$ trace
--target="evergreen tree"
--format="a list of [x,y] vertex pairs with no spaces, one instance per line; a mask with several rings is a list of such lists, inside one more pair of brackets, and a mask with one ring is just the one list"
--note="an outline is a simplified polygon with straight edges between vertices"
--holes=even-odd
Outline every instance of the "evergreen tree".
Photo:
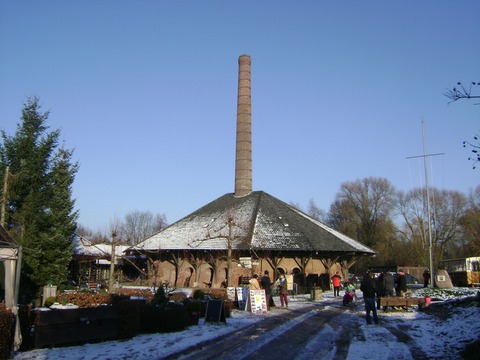
[[60,130],[50,131],[46,123],[49,113],[40,111],[39,99],[34,97],[27,100],[22,111],[21,121],[17,126],[15,136],[9,136],[2,130],[1,134],[3,142],[0,146],[0,171],[4,177],[7,165],[9,166],[8,187],[1,190],[7,192],[5,226],[20,245],[24,247],[23,258],[22,282],[28,281],[32,286],[32,290],[36,291],[50,282],[58,285],[67,279],[68,266],[72,256],[72,237],[75,230],[78,212],[74,210],[75,201],[72,197],[72,186],[79,164],[72,162],[73,151],[59,147]]

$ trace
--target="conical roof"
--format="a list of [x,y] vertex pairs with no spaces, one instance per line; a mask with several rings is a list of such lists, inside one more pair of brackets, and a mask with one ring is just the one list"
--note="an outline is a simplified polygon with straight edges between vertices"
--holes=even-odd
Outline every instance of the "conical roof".
[[362,244],[314,219],[306,214],[265,192],[261,191],[253,191],[248,196],[236,197],[231,193],[226,194],[199,209],[137,245],[134,249],[147,251],[170,250],[226,250],[230,240],[233,250],[257,250],[334,253],[347,253],[351,255],[374,255],[375,251]]

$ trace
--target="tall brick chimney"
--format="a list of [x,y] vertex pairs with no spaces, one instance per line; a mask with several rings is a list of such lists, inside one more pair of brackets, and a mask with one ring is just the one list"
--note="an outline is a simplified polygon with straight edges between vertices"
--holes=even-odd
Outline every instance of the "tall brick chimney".
[[235,196],[241,197],[252,193],[252,144],[251,121],[251,60],[249,55],[241,55],[238,61],[239,65],[238,88],[237,113],[236,148],[235,177]]

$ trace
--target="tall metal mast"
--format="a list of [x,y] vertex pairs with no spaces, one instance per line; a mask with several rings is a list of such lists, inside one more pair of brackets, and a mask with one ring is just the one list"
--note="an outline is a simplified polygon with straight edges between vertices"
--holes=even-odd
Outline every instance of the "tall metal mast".
[[426,149],[425,133],[424,126],[424,121],[422,117],[422,131],[423,151],[423,155],[419,156],[406,157],[409,159],[423,157],[424,161],[425,180],[426,186],[427,217],[428,225],[429,256],[430,281],[430,287],[433,288],[434,286],[434,277],[433,244],[432,240],[431,217],[430,198],[430,194],[428,178],[428,174],[427,157],[430,156],[444,155],[444,153],[428,154],[427,156]]
[[428,176],[428,172],[426,148],[424,122],[422,118],[422,130],[423,148],[424,152],[423,156],[424,160],[425,178],[426,186],[427,208],[428,229],[429,247],[429,257],[430,279],[430,287],[433,288],[434,286],[434,279],[433,256],[432,232],[431,225],[431,215],[430,202],[429,189]]

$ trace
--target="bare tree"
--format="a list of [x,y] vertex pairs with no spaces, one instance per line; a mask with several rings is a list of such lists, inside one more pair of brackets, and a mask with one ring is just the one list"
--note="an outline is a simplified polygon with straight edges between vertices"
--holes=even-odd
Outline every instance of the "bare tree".
[[158,214],[154,215],[151,211],[143,211],[135,210],[126,214],[124,224],[125,237],[130,245],[135,245],[158,232],[167,226],[166,218],[164,214]]
[[427,252],[429,244],[427,232],[426,195],[422,193],[422,189],[418,189],[409,193],[399,192],[398,196],[397,211],[404,221],[398,229],[399,239],[403,242],[402,254],[407,254],[410,262],[423,265],[428,264],[428,256]]
[[457,85],[451,89],[447,89],[447,90],[444,94],[445,96],[451,100],[451,102],[454,102],[458,100],[465,99],[473,99],[480,98],[480,95],[473,95],[472,92],[472,86],[480,86],[480,82],[471,82],[468,87],[468,90],[461,82],[457,82]]
[[246,239],[250,237],[252,229],[250,229],[248,221],[237,218],[235,210],[233,206],[229,206],[224,212],[220,213],[216,216],[212,217],[210,222],[205,226],[206,232],[204,237],[193,242],[191,246],[194,248],[207,241],[216,240],[223,240],[226,244],[227,280],[227,286],[231,286],[232,282],[233,265],[233,253],[235,249],[241,248],[245,250],[251,248]]
[[336,229],[368,246],[373,247],[379,242],[383,241],[389,233],[391,234],[394,228],[391,216],[394,206],[395,192],[394,188],[387,179],[369,177],[353,182],[343,183],[330,210],[329,217],[329,224]]
[[[147,275],[146,269],[140,268],[136,262],[127,256],[117,253],[118,246],[127,245],[131,245],[131,239],[143,239],[154,234],[162,228],[166,226],[165,216],[159,214],[154,216],[149,212],[143,212],[135,211],[128,214],[124,223],[116,215],[110,222],[107,230],[102,232],[98,231],[94,233],[92,230],[81,225],[77,225],[76,234],[87,239],[102,253],[101,257],[110,259],[110,269],[108,281],[108,287],[112,290],[114,285],[117,273],[115,270],[115,266],[119,258],[128,263],[139,271],[143,276]],[[98,246],[109,244],[107,251],[104,246]],[[136,219],[136,221],[128,222],[132,219]],[[131,226],[132,222],[135,226]]]
[[109,237],[98,230],[95,232],[91,229],[84,226],[80,224],[77,224],[76,230],[76,234],[89,240],[92,244],[96,244],[105,243],[109,241]]
[[464,141],[463,143],[463,147],[467,147],[467,146],[471,148],[471,152],[475,155],[469,157],[468,160],[472,161],[473,163],[472,168],[475,169],[478,162],[480,162],[480,152],[479,154],[480,148],[479,136],[477,133],[474,137],[474,141],[478,142],[476,144],[468,141]]
[[[437,265],[444,255],[448,255],[452,248],[462,241],[462,233],[460,225],[460,221],[464,215],[466,207],[466,197],[462,193],[455,191],[440,190],[432,188],[430,192],[434,195],[430,198],[432,213],[431,221],[432,235],[432,243],[434,250],[434,258]],[[411,190],[408,194],[399,193],[398,202],[398,210],[404,221],[404,225],[399,231],[400,236],[404,243],[409,245],[406,250],[411,252],[411,259],[424,265],[428,263],[427,251],[429,244],[429,240],[427,235],[428,221],[428,217],[426,211],[426,201],[425,190],[421,188]]]
[[325,222],[326,218],[326,212],[322,209],[319,208],[313,199],[312,197],[309,201],[308,206],[307,214],[318,221]]
[[[472,99],[476,99],[480,98],[480,95],[476,95],[472,94],[472,86],[480,86],[480,82],[470,82],[468,89],[460,82],[458,82],[456,87],[447,90],[444,95],[451,100],[450,103],[458,100],[465,99],[467,100]],[[479,155],[480,147],[479,136],[478,134],[474,136],[474,143],[467,141],[463,141],[463,147],[469,147],[474,155],[467,159],[473,162],[472,168],[475,169],[477,164],[480,160],[480,153]],[[479,103],[475,104],[478,105]]]
[[119,245],[125,244],[125,240],[122,240],[124,233],[124,227],[122,223],[119,219],[115,217],[110,223],[109,228],[111,249],[110,258],[110,268],[108,285],[109,291],[113,291],[115,282],[115,274],[116,252],[116,247]]
[[[466,240],[466,247],[469,253],[473,253],[477,254],[480,253],[480,185],[475,188],[475,190],[470,192],[468,199],[468,203],[466,211],[463,217],[460,222],[465,240]],[[468,254],[459,254],[462,257]]]
[[323,222],[327,221],[326,220],[326,212],[318,207],[313,198],[311,198],[308,203],[307,208],[307,210],[303,210],[305,209],[298,203],[293,202],[289,202],[289,205],[305,213],[316,220]]

